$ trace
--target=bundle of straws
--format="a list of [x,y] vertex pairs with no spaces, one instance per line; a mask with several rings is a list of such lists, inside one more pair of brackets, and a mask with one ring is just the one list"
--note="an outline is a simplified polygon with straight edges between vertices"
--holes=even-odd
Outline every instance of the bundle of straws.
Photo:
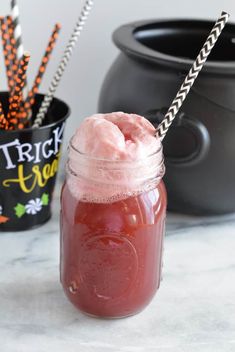
[[63,73],[66,67],[78,38],[80,35],[91,8],[93,4],[93,0],[86,0],[79,17],[54,76],[51,83],[47,94],[45,95],[35,119],[32,115],[32,109],[35,102],[35,97],[38,92],[39,88],[61,27],[57,22],[54,27],[40,64],[34,81],[30,90],[28,89],[27,74],[27,70],[30,58],[30,54],[24,50],[23,45],[21,28],[19,18],[19,9],[17,4],[17,0],[11,0],[11,15],[0,17],[0,25],[4,57],[9,95],[9,105],[8,110],[5,114],[1,101],[0,104],[0,130],[12,130],[30,127],[36,128],[41,126],[46,115],[60,81]]
[[55,25],[51,35],[34,81],[30,90],[28,88],[26,75],[30,58],[30,54],[23,49],[23,45],[21,31],[18,6],[16,0],[11,0],[11,15],[0,18],[0,25],[4,59],[6,71],[7,81],[9,92],[9,106],[8,111],[5,115],[3,109],[1,102],[0,103],[0,128],[5,130],[22,129],[32,124],[30,120],[32,108],[35,101],[35,96],[39,89],[40,84],[44,74],[60,30],[60,24]]

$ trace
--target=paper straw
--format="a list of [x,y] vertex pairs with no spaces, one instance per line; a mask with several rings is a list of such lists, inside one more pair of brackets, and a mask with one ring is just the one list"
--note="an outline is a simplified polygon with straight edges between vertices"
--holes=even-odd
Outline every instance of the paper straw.
[[9,124],[6,118],[5,117],[3,110],[2,104],[0,101],[0,129],[8,130],[7,129],[9,128]]
[[53,31],[50,37],[47,47],[40,64],[37,75],[36,76],[32,87],[28,94],[28,95],[21,109],[20,116],[20,118],[24,119],[30,117],[29,113],[33,104],[34,104],[35,100],[35,94],[38,92],[40,84],[44,74],[52,52],[60,30],[61,28],[60,24],[57,23],[54,27]]
[[229,18],[229,14],[225,12],[222,12],[220,17],[215,24],[208,37],[197,57],[193,65],[180,88],[178,92],[166,114],[163,120],[159,125],[156,132],[161,140],[163,140],[168,130],[176,115],[183,103],[185,99],[196,79],[203,66],[207,59],[211,51],[219,37],[225,25]]
[[59,84],[66,67],[73,52],[74,47],[82,31],[90,11],[93,4],[93,0],[87,0],[84,5],[81,12],[70,38],[60,62],[55,74],[49,87],[48,93],[45,96],[42,103],[33,125],[34,128],[39,127],[42,123],[44,119],[50,105],[52,101],[57,88]]
[[21,101],[22,101],[22,91],[25,85],[26,77],[26,73],[30,57],[30,54],[26,51],[23,55],[22,59],[20,61],[19,67],[17,75],[16,82],[13,94],[9,101],[9,109],[7,118],[10,124],[10,129],[15,128],[15,129],[19,129],[24,128],[24,124],[20,123],[18,118],[17,117],[17,113],[19,109]]
[[11,60],[12,66],[11,68],[13,73],[13,77],[15,78],[17,73],[18,65],[17,53],[16,46],[16,41],[14,37],[14,33],[13,22],[12,17],[8,15],[7,17],[6,15],[7,21],[8,32],[9,38],[9,44],[11,48]]
[[[11,11],[13,22],[14,33],[14,37],[16,41],[16,43],[17,57],[19,62],[23,56],[24,52],[24,50],[22,38],[22,33],[20,21],[19,16],[19,8],[17,2],[17,0],[11,0]],[[27,86],[27,81],[26,79],[24,91],[23,93],[25,98],[27,95],[27,91],[28,93]]]
[[13,73],[11,69],[12,65],[11,58],[11,50],[10,39],[7,27],[7,18],[5,17],[0,17],[0,21],[1,31],[2,40],[4,59],[5,65],[7,78],[8,88],[10,93],[12,93],[14,89],[14,80]]

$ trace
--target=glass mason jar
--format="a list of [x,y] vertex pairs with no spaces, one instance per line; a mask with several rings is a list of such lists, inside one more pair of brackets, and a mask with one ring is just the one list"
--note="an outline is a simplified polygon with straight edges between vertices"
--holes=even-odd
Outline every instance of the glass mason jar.
[[152,299],[160,285],[162,262],[162,253],[166,211],[166,193],[162,178],[164,174],[164,165],[162,147],[155,153],[139,161],[115,161],[98,159],[81,153],[70,142],[66,181],[63,186],[61,197],[61,259],[60,263],[61,281],[65,292],[70,301],[83,312],[93,316],[114,318],[127,316],[135,314],[145,308]]

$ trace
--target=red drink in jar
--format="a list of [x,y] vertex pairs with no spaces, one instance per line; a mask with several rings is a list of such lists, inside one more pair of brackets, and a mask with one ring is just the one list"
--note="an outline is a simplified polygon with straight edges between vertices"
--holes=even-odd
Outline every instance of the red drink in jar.
[[142,310],[151,300],[159,287],[161,275],[163,242],[166,207],[166,194],[164,185],[161,179],[164,173],[161,144],[151,155],[146,155],[145,159],[123,160],[102,159],[82,153],[76,149],[72,140],[70,147],[70,154],[67,169],[67,178],[62,190],[61,201],[61,281],[65,292],[71,302],[78,308],[88,314],[97,316],[114,318],[132,315]]

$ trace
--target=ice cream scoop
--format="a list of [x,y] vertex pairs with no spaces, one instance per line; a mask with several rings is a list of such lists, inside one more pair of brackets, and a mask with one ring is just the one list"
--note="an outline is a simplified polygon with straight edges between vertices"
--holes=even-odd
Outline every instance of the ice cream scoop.
[[146,181],[149,186],[151,178],[155,184],[164,171],[161,140],[155,136],[155,129],[153,125],[142,116],[120,112],[115,112],[107,114],[96,114],[85,119],[77,130],[70,143],[68,167],[75,177],[69,177],[69,188],[74,196],[85,201],[94,202],[109,202],[141,193],[145,188]]
[[121,112],[114,112],[107,114],[96,114],[85,119],[77,130],[72,140],[73,146],[80,152],[93,157],[111,160],[138,160],[143,158],[158,150],[161,144],[160,139],[154,137],[155,129],[149,121],[143,117],[135,114],[129,114]]

